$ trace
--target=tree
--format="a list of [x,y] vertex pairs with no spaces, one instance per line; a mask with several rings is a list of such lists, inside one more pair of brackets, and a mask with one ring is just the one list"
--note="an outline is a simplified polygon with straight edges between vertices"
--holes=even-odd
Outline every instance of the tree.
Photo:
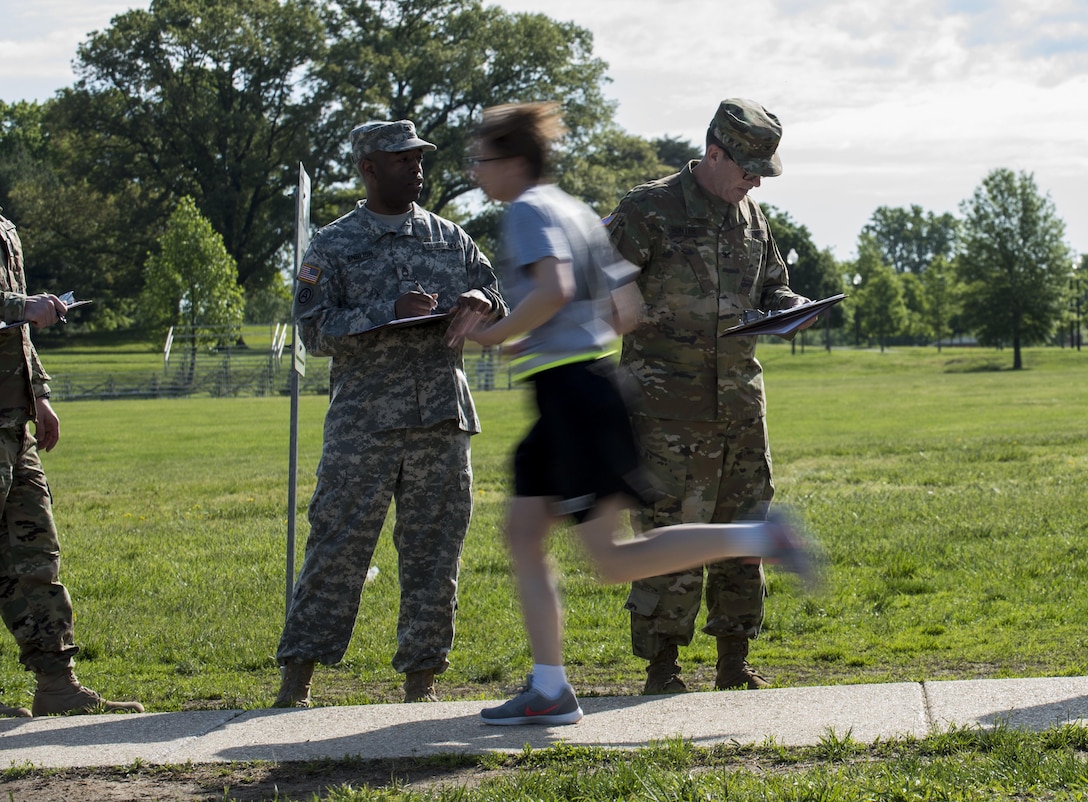
[[922,279],[925,274],[908,273],[894,273],[899,286],[905,312],[904,320],[898,333],[900,338],[904,338],[911,344],[923,344],[927,337],[927,329],[925,321],[925,296]]
[[[514,100],[559,99],[564,105],[572,152],[589,153],[595,137],[607,130],[615,106],[601,95],[605,64],[592,56],[592,34],[572,24],[555,22],[541,14],[510,14],[475,0],[348,0],[316,3],[310,0],[153,0],[148,10],[131,10],[114,18],[109,29],[94,34],[79,49],[76,66],[80,81],[57,97],[48,122],[51,132],[68,134],[81,144],[57,170],[63,184],[85,181],[88,190],[108,196],[134,185],[141,202],[118,204],[129,216],[116,230],[140,235],[161,230],[178,198],[189,194],[222,237],[250,294],[276,283],[277,257],[292,239],[294,183],[302,160],[315,185],[314,211],[322,222],[345,211],[359,195],[359,178],[350,163],[347,136],[353,126],[368,119],[414,119],[421,134],[440,148],[428,156],[423,204],[439,212],[474,187],[463,167],[472,125],[484,105]],[[136,254],[151,251],[151,240],[137,243]]]
[[606,126],[580,148],[569,148],[560,157],[556,168],[558,185],[568,193],[584,200],[602,217],[613,211],[622,197],[634,186],[675,172],[670,166],[659,160],[658,153],[651,143],[634,135],[628,134],[613,126]]
[[790,284],[793,290],[814,300],[842,292],[842,281],[840,268],[828,250],[819,251],[807,227],[796,222],[788,213],[768,204],[761,205],[781,255],[786,256],[792,250],[798,255],[795,264],[789,268]]
[[910,273],[921,275],[935,258],[942,256],[948,258],[954,253],[959,224],[953,215],[946,213],[939,216],[925,211],[918,205],[912,205],[909,209],[881,206],[875,210],[870,220],[863,229],[863,233],[873,236],[880,250],[883,261],[894,269],[897,274]]
[[347,143],[350,128],[369,119],[413,119],[421,136],[438,147],[425,157],[425,184],[420,204],[438,212],[475,187],[464,166],[474,126],[485,106],[509,102],[556,100],[562,103],[568,129],[567,146],[571,153],[591,154],[595,137],[609,127],[615,104],[605,99],[601,91],[606,64],[592,55],[592,33],[571,23],[557,22],[540,13],[508,13],[496,6],[483,6],[480,0],[345,0],[327,5],[324,16],[331,44],[317,75],[330,111],[323,127],[325,138],[343,143],[340,180],[359,183],[348,158]]
[[[53,125],[56,102],[51,100],[43,104],[20,103],[0,106],[0,202],[21,230],[28,281],[33,288],[60,293],[69,290],[97,302],[80,314],[78,328],[110,329],[131,323],[135,295],[142,285],[139,257],[153,243],[146,230],[132,225],[134,212],[147,204],[141,185],[123,181],[104,193],[92,186],[78,165],[86,139],[77,132]],[[41,337],[59,337],[68,335],[76,325],[41,331]]]
[[1052,334],[1060,318],[1073,256],[1064,241],[1064,226],[1049,197],[1040,195],[1032,175],[1001,168],[988,173],[971,198],[960,204],[964,217],[964,234],[957,264],[960,277],[966,286],[963,313],[965,322],[983,344],[1011,343],[1013,348],[1013,370],[1022,369],[1021,346],[1043,341]]
[[22,101],[10,104],[0,100],[0,206],[8,210],[9,220],[12,215],[18,217],[18,212],[13,207],[12,190],[19,181],[38,172],[47,149],[44,132],[42,127],[43,107],[37,103]]
[[85,176],[91,187],[107,196],[132,183],[139,184],[145,203],[131,209],[130,231],[159,231],[178,198],[188,194],[214,226],[238,264],[240,280],[257,289],[274,279],[274,256],[293,234],[293,189],[301,159],[317,182],[338,147],[313,136],[323,115],[316,87],[307,75],[313,61],[323,61],[325,46],[323,25],[308,0],[153,0],[148,11],[133,9],[113,18],[110,29],[95,34],[79,48],[76,64],[79,83],[58,95],[53,125],[78,134],[81,142],[71,174]]
[[224,245],[222,238],[199,212],[193,199],[185,195],[171,215],[160,243],[160,251],[149,256],[146,265],[146,282],[141,306],[148,326],[163,333],[170,326],[184,325],[194,331],[193,350],[200,344],[221,345],[236,339],[244,314],[244,296],[237,280],[237,267]]
[[893,269],[882,261],[879,246],[872,234],[862,233],[859,238],[858,259],[854,267],[861,278],[861,284],[855,292],[855,313],[860,321],[861,330],[868,338],[877,340],[883,353],[889,338],[899,333],[906,321],[907,312],[897,275]]
[[685,167],[691,160],[701,159],[704,153],[704,148],[682,139],[668,136],[652,139],[650,145],[656,150],[659,161],[669,166],[674,171],[678,171]]
[[[825,298],[843,291],[841,268],[829,249],[818,250],[807,227],[798,223],[787,213],[765,203],[762,207],[781,255],[788,258],[791,251],[796,252],[796,260],[788,269],[791,289],[813,300]],[[830,327],[842,327],[844,320],[844,312],[840,305],[834,305],[825,315],[825,336],[830,337]]]
[[924,303],[924,321],[926,329],[936,342],[937,348],[940,353],[944,336],[950,330],[949,321],[956,311],[956,296],[953,284],[955,279],[952,266],[946,257],[936,257],[922,275],[921,279]]

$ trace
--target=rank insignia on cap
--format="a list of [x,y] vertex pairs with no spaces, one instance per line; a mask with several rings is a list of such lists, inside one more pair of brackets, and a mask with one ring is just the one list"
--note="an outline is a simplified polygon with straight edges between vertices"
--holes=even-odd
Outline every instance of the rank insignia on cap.
[[321,270],[313,265],[303,263],[298,271],[297,278],[299,281],[311,284],[316,284],[320,278]]

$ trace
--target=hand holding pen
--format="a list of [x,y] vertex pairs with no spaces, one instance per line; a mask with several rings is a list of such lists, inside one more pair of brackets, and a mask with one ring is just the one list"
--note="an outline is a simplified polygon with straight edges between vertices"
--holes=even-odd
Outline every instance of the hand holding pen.
[[418,281],[415,282],[416,290],[406,293],[398,298],[395,305],[395,313],[398,319],[423,316],[430,314],[438,307],[438,294],[427,293]]

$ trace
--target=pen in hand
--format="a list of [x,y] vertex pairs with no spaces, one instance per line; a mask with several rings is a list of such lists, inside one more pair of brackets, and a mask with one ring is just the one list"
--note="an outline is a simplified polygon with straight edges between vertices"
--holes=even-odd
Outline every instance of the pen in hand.
[[426,291],[418,280],[415,283],[417,291],[431,298],[431,305],[430,312],[433,312],[436,307],[437,309],[437,295],[430,294]]

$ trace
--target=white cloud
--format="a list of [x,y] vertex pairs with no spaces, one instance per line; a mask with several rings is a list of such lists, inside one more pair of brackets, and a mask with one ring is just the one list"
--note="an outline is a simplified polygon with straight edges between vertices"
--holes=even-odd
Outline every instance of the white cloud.
[[79,46],[92,31],[107,29],[113,17],[131,8],[149,8],[149,3],[127,2],[123,0],[37,0],[17,3],[12,0],[9,8],[5,5],[0,13],[4,21],[0,42],[0,99],[10,102],[16,100],[45,100],[58,89],[72,84],[76,80],[71,65]]

